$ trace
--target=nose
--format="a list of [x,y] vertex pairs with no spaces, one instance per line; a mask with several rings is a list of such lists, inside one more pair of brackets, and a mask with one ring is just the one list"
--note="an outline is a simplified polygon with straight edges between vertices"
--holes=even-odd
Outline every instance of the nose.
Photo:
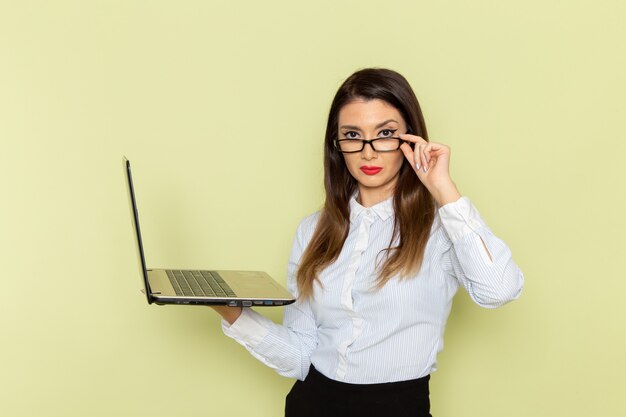
[[373,159],[377,157],[377,153],[373,148],[371,143],[365,143],[361,153],[363,159],[369,160]]

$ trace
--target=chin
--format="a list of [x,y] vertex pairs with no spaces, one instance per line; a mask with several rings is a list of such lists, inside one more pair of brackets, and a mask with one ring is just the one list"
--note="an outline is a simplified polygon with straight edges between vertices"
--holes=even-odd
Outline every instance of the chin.
[[374,189],[379,188],[384,186],[390,182],[390,178],[379,178],[368,176],[364,174],[358,178],[357,177],[357,182],[361,185],[365,187]]

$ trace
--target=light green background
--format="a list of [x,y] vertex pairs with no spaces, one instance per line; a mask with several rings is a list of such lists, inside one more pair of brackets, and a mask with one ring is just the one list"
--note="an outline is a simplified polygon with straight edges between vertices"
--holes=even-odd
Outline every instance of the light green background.
[[[0,1],[0,249],[3,289],[0,304],[0,415],[9,416],[155,416],[282,415],[284,396],[293,383],[257,362],[241,346],[222,335],[217,315],[203,307],[148,306],[141,294],[121,163],[123,153],[133,161],[149,265],[262,269],[284,281],[288,253],[298,220],[319,208],[322,201],[321,143],[329,104],[340,82],[356,69],[369,66],[391,67],[403,73],[414,86],[423,108],[432,139],[452,146],[452,174],[462,193],[471,197],[492,229],[509,244],[527,279],[521,300],[495,311],[478,308],[460,291],[448,324],[445,348],[431,384],[434,417],[624,416],[626,384],[625,273],[624,127],[626,10],[625,1],[313,1]],[[281,309],[262,310],[279,322]]]

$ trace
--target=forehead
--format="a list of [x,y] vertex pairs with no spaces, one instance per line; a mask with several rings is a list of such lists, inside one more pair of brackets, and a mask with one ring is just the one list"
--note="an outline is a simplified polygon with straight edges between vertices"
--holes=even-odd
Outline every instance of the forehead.
[[367,127],[371,125],[376,125],[386,120],[394,120],[400,123],[405,123],[399,111],[387,102],[379,99],[366,100],[364,99],[356,99],[344,105],[339,111],[338,120],[340,128],[343,124],[356,125],[363,127]]

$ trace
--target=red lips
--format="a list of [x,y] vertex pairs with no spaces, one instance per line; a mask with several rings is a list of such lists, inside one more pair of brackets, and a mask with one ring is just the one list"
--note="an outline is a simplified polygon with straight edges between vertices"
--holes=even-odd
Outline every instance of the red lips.
[[383,169],[382,167],[374,166],[362,166],[361,165],[360,170],[367,175],[374,175],[378,173]]

